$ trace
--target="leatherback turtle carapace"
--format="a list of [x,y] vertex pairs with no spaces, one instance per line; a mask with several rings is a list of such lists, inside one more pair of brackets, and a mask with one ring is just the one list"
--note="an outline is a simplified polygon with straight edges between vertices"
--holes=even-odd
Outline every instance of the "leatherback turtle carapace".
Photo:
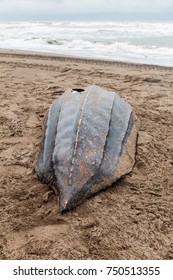
[[110,185],[123,175],[132,171],[135,162],[136,144],[138,129],[136,118],[131,106],[121,98],[114,92],[109,92],[97,86],[93,85],[83,89],[73,89],[66,92],[51,105],[44,120],[44,124],[43,137],[36,165],[36,171],[39,179],[44,183],[48,184],[58,191],[59,197],[60,211],[70,209],[79,204],[87,197]]

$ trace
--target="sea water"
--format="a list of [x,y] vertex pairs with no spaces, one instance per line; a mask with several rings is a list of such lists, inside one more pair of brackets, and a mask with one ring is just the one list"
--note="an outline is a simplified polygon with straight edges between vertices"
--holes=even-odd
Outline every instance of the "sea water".
[[27,50],[51,53],[65,55],[71,55],[81,57],[97,59],[103,59],[117,61],[123,61],[139,63],[173,66],[173,22],[136,22],[132,21],[114,22],[89,22],[12,22],[0,23],[0,48]]

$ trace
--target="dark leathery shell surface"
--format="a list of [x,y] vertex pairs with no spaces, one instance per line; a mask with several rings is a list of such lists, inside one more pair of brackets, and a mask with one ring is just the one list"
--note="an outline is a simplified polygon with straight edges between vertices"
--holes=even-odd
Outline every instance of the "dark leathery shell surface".
[[[121,155],[124,159],[123,153],[126,148],[127,144],[136,122],[131,106],[119,97],[116,93],[107,91],[94,85],[88,87],[83,90],[70,90],[66,92],[57,100],[51,105],[44,123],[43,136],[39,154],[36,165],[36,171],[40,180],[45,183],[56,186],[59,193],[60,201],[60,211],[70,209],[79,204],[87,197],[117,180],[122,175],[127,172],[123,170],[121,175],[122,160],[120,161]],[[137,129],[135,133],[134,141],[129,140],[130,145],[133,145],[133,151],[131,156],[132,162],[127,171],[130,172],[133,167],[134,163]]]

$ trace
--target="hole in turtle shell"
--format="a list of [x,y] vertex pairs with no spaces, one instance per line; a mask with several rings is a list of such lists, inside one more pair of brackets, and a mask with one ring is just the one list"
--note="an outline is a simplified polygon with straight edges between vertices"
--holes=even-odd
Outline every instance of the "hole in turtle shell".
[[84,90],[85,89],[75,88],[73,89],[72,90],[72,91],[83,92]]

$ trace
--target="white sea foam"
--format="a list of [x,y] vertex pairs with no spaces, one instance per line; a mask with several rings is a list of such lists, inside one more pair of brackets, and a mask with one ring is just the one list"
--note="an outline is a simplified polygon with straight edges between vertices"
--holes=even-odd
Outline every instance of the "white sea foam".
[[30,50],[56,53],[57,54],[71,55],[94,58],[101,58],[111,60],[115,60],[128,61],[140,63],[149,63],[169,66],[173,66],[173,22],[88,22],[11,22],[9,23],[0,23],[0,47],[3,48]]

